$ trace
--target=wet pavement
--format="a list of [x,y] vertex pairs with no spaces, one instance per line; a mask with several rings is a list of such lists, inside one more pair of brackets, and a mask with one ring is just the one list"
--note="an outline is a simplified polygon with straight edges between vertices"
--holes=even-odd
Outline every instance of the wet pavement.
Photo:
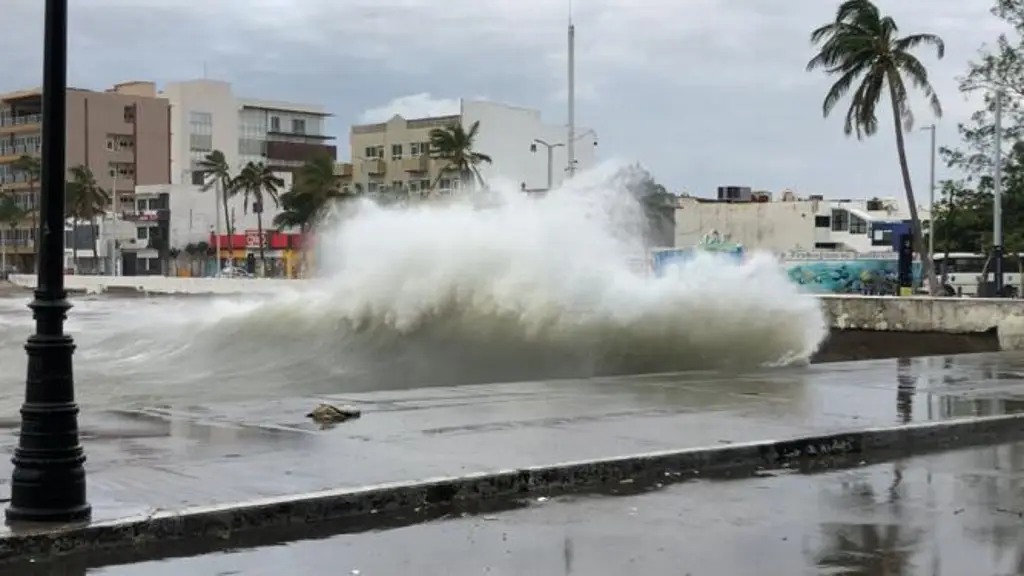
[[171,558],[105,567],[81,558],[58,565],[37,565],[35,574],[60,574],[176,576],[315,574],[457,576],[468,575],[590,575],[654,574],[702,576],[791,575],[925,576],[1004,575],[1024,573],[1024,443],[965,450],[813,475],[781,473],[734,481],[695,481],[632,494],[533,500],[514,510],[444,519],[390,530],[330,536],[260,548],[227,551],[189,558]]
[[[82,435],[89,459],[90,495],[98,521],[186,507],[246,501],[257,498],[542,465],[655,451],[787,438],[911,422],[1015,412],[1024,410],[1024,354],[1003,353],[903,361],[873,361],[737,373],[705,372],[378,392],[327,398],[331,402],[354,404],[363,409],[363,418],[323,431],[303,417],[320,398],[293,399],[183,408],[155,407],[143,410],[82,413]],[[3,449],[11,451],[16,440],[17,420],[4,421]],[[6,491],[11,465],[0,459],[0,496]]]

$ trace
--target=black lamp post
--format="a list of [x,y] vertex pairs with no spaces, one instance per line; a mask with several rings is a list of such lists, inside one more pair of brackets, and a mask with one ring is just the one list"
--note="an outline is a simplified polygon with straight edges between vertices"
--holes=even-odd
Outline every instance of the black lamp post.
[[65,151],[68,0],[45,0],[45,15],[42,102],[42,141],[40,219],[37,287],[30,305],[36,322],[36,333],[27,339],[28,364],[25,401],[21,410],[22,419],[19,442],[13,457],[14,469],[11,487],[11,502],[6,512],[7,521],[64,522],[87,520],[92,512],[86,498],[85,456],[79,440],[72,365],[73,339],[62,330],[70,306],[64,286],[65,172]]

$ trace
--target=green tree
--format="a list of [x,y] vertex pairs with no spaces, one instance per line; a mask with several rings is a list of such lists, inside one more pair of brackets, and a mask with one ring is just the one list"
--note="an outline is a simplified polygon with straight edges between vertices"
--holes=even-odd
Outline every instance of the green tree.
[[72,251],[76,269],[78,268],[78,245],[77,240],[80,221],[88,221],[91,227],[90,231],[93,242],[94,255],[98,254],[97,218],[107,213],[111,199],[110,195],[106,190],[99,186],[91,169],[84,165],[76,165],[69,170],[70,179],[66,184],[66,215],[72,218]]
[[234,181],[232,187],[243,195],[244,209],[247,214],[251,201],[253,209],[257,217],[259,244],[259,250],[262,273],[266,272],[265,246],[262,217],[265,205],[268,199],[276,206],[280,206],[279,189],[284,186],[284,181],[273,172],[271,168],[262,163],[249,162],[241,171]]
[[334,161],[329,154],[320,154],[307,161],[296,171],[293,188],[279,197],[282,210],[274,219],[274,225],[279,228],[298,228],[303,235],[313,229],[321,220],[333,201],[350,195],[348,191],[340,187],[340,182],[334,171]]
[[[237,194],[236,179],[233,175],[223,152],[219,150],[214,150],[198,163],[198,168],[203,174],[203,180],[202,191],[214,190],[215,195],[219,195],[222,208],[228,242],[228,251],[230,259],[233,260],[233,223],[229,207],[229,198]],[[217,254],[218,270],[220,266],[220,254]],[[216,226],[219,228],[219,221]]]
[[[16,229],[30,212],[18,204],[15,197],[10,194],[5,194],[0,197],[0,224],[5,224],[10,231],[12,239]],[[0,243],[2,243],[2,254],[0,262],[0,272],[6,271],[8,265],[7,258],[7,248],[8,242],[0,238]]]
[[819,51],[807,64],[807,71],[822,69],[829,75],[838,77],[823,100],[823,114],[827,117],[847,94],[853,91],[845,118],[844,131],[847,136],[855,134],[858,139],[876,134],[878,126],[876,109],[887,91],[892,109],[898,157],[912,223],[914,246],[922,261],[924,277],[928,279],[932,295],[939,292],[932,265],[924,247],[922,230],[905,150],[904,130],[911,131],[914,121],[906,80],[923,92],[934,115],[941,118],[942,110],[940,102],[930,83],[927,69],[910,51],[922,45],[933,45],[940,60],[944,55],[944,42],[934,34],[914,34],[901,37],[894,18],[882,14],[878,7],[869,0],[847,0],[838,7],[834,21],[817,28],[809,38]]
[[430,151],[431,157],[444,161],[444,167],[432,184],[431,191],[437,186],[445,171],[449,170],[457,172],[463,185],[470,179],[475,179],[482,189],[486,185],[477,167],[481,164],[492,164],[492,157],[476,151],[474,147],[480,126],[479,120],[470,125],[468,132],[461,124],[456,123],[446,127],[431,130],[429,137]]
[[[937,204],[934,216],[935,245],[946,252],[991,253],[993,242],[994,181],[991,175],[984,174],[970,179],[943,182],[941,186],[941,200]],[[1018,271],[1024,274],[1024,261],[1014,255],[1024,252],[1024,142],[1016,142],[1004,158],[1002,169],[1004,174],[1002,195],[1003,245],[1007,254],[1014,254],[1007,259],[1009,264],[1016,264]],[[1024,294],[1024,283],[1019,291]],[[991,261],[986,262],[985,272]]]
[[[28,207],[28,212],[31,217],[34,231],[33,246],[33,251],[37,250],[39,245],[39,216],[38,207],[39,203],[38,188],[41,172],[41,161],[38,156],[22,155],[13,162],[11,166],[12,170],[23,175],[28,183],[31,202]],[[37,259],[32,257],[33,264],[32,264],[34,271],[37,265]]]

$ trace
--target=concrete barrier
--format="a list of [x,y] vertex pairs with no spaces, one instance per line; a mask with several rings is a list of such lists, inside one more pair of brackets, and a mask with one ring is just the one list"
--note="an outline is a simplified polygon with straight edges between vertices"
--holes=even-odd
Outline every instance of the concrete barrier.
[[1007,318],[1024,316],[1024,301],[1012,299],[945,298],[841,295],[822,295],[823,308],[828,316],[832,326],[839,329],[860,329],[882,331],[934,332],[955,333],[981,333],[997,328]]

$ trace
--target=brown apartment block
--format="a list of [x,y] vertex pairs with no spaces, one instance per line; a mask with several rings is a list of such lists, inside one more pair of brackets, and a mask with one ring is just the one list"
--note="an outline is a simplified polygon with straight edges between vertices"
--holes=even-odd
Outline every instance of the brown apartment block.
[[[69,89],[67,95],[67,168],[83,164],[90,168],[98,184],[109,192],[116,190],[117,199],[131,202],[135,185],[170,183],[170,104],[166,99],[158,98],[154,83],[134,82],[117,85],[105,92]],[[0,95],[0,190],[14,196],[22,207],[33,210],[38,204],[39,183],[29,183],[27,174],[17,170],[17,160],[23,156],[39,156],[41,149],[41,90],[33,89]],[[5,226],[1,234],[9,254],[19,255],[14,261],[26,270],[34,253],[34,218],[30,217],[13,230]]]
[[460,121],[460,116],[442,116],[408,120],[397,115],[387,122],[352,126],[350,133],[351,163],[340,163],[336,165],[336,174],[347,184],[372,194],[382,191],[399,189],[407,191],[411,196],[427,194],[436,179],[436,194],[447,195],[459,189],[458,173],[442,174],[448,163],[429,157],[429,135],[432,130],[447,127]]

